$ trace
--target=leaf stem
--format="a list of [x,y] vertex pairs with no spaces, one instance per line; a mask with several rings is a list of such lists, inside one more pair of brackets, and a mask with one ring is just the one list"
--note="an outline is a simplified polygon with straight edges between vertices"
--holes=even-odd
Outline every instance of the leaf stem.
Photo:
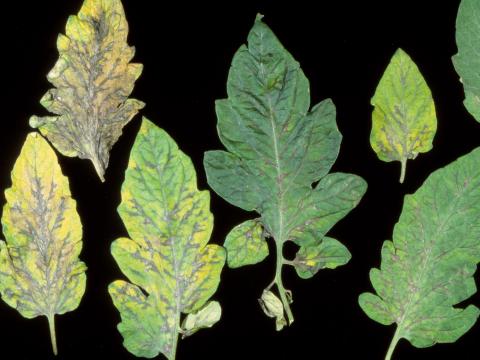
[[288,325],[291,325],[293,323],[294,319],[290,306],[289,298],[287,298],[286,291],[283,285],[282,276],[282,268],[285,262],[284,261],[282,248],[283,246],[283,242],[276,242],[277,253],[276,272],[274,281],[276,285],[283,305],[287,318]]
[[102,182],[106,182],[105,181],[104,175],[105,171],[100,161],[94,152],[92,154],[90,159],[93,164],[96,171],[99,177]]
[[406,168],[407,158],[402,158],[401,161],[401,168],[400,183],[403,183],[405,178],[406,170]]
[[52,352],[53,350],[54,355],[57,355],[58,354],[56,337],[55,324],[55,322],[54,315],[48,315],[47,317],[49,325],[50,334],[52,347]]
[[175,326],[176,330],[175,334],[173,337],[171,345],[172,346],[170,356],[168,356],[168,359],[171,360],[175,360],[176,358],[177,347],[178,343],[179,333],[181,333],[180,319],[181,313],[179,310],[176,318],[176,322]]
[[390,360],[394,351],[395,348],[400,339],[399,333],[400,335],[399,327],[397,327],[392,340],[389,347],[386,355],[385,360]]

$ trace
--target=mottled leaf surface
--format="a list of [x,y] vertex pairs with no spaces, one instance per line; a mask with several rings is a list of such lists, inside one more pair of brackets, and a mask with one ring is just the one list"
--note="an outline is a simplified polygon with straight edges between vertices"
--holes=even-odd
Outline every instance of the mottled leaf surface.
[[263,235],[263,229],[261,223],[255,220],[248,220],[233,228],[227,236],[224,243],[225,248],[227,251],[227,263],[230,268],[235,268],[260,262],[268,256],[268,245]]
[[454,342],[473,326],[480,312],[474,305],[469,305],[464,308],[455,306],[467,299],[477,291],[473,277],[480,255],[480,152],[480,148],[431,174],[420,188],[413,195],[406,195],[402,212],[393,232],[393,241],[387,241],[383,244],[381,267],[372,269],[369,276],[377,294],[365,293],[359,297],[360,305],[369,317],[385,325],[396,323],[397,328],[392,347],[402,338],[409,340],[415,347],[425,347],[440,343]]
[[128,26],[122,5],[120,0],[85,0],[81,9],[77,16],[70,16],[66,26],[66,35],[60,34],[57,40],[59,59],[47,76],[48,80],[54,87],[43,96],[41,103],[47,110],[56,115],[42,117],[32,116],[29,125],[40,130],[63,155],[91,160],[100,178],[104,181],[104,172],[108,165],[110,150],[122,133],[122,129],[145,104],[140,101],[128,98],[133,89],[136,80],[142,72],[142,64],[130,63],[136,49],[127,45]]
[[463,85],[465,93],[464,105],[476,120],[480,122],[480,59],[479,55],[480,47],[480,3],[475,0],[462,0],[460,4],[456,21],[456,41],[458,49],[458,53],[453,58],[453,63]]
[[407,160],[416,158],[419,153],[428,152],[432,147],[432,143],[437,127],[435,108],[431,92],[417,66],[403,50],[398,49],[393,56],[378,85],[374,96],[371,100],[374,110],[372,116],[372,129],[370,138],[371,146],[382,161],[401,161],[401,171],[400,182],[404,181]]
[[316,274],[320,269],[327,268],[333,269],[339,266],[346,264],[351,258],[351,254],[345,246],[336,240],[325,236],[319,241],[311,245],[301,246],[294,260],[294,265],[298,275],[302,278],[309,278]]
[[132,150],[122,189],[122,200],[118,211],[131,238],[121,238],[113,242],[111,251],[120,268],[129,281],[117,280],[110,285],[109,291],[123,321],[117,326],[124,339],[124,345],[133,355],[153,358],[161,352],[169,359],[174,359],[182,313],[189,314],[199,312],[216,290],[220,280],[220,273],[226,258],[224,249],[216,245],[207,245],[213,226],[213,217],[209,209],[209,191],[198,191],[195,171],[190,159],[179,150],[175,142],[163,131],[148,120],[144,119]]
[[[12,186],[5,191],[6,203],[3,209],[2,224],[6,241],[0,241],[0,291],[2,298],[7,304],[16,309],[27,319],[42,315],[48,318],[52,331],[55,314],[62,314],[77,308],[85,290],[85,264],[78,259],[82,246],[82,227],[79,216],[76,211],[76,202],[71,197],[68,180],[62,173],[56,156],[53,150],[39,134],[31,133],[27,138],[12,171]],[[52,337],[54,352],[56,352],[54,331]]]
[[[262,216],[259,220],[266,235],[275,239],[278,257],[276,278],[267,289],[276,284],[290,323],[294,320],[288,305],[287,293],[281,281],[281,268],[284,262],[281,250],[285,242],[291,240],[302,246],[318,244],[332,226],[356,206],[366,189],[366,183],[358,176],[340,173],[328,174],[338,154],[341,138],[335,119],[335,108],[331,100],[324,100],[310,109],[309,84],[299,65],[282,45],[273,33],[261,20],[258,16],[248,36],[248,45],[242,45],[233,58],[227,82],[228,98],[216,101],[216,112],[218,120],[218,134],[227,151],[210,151],[205,154],[204,163],[208,182],[215,192],[232,204],[248,211],[255,210]],[[253,252],[256,246],[247,247],[241,251]],[[232,247],[228,237],[226,247]],[[232,257],[238,256],[235,249]],[[256,256],[252,254],[245,258]]]

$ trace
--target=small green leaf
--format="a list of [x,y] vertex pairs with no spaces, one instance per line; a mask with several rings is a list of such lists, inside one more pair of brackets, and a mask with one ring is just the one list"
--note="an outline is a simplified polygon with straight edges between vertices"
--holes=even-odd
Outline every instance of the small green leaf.
[[[198,190],[195,171],[190,159],[180,151],[174,141],[163,131],[148,120],[144,119],[132,149],[122,188],[122,201],[118,210],[131,238],[120,238],[112,243],[111,252],[123,273],[127,276],[130,282],[119,280],[109,285],[109,291],[123,321],[117,326],[124,339],[124,345],[133,355],[151,358],[163,353],[170,360],[175,358],[182,314],[198,314],[217,288],[220,280],[220,273],[225,262],[225,251],[221,246],[208,244],[213,225],[213,217],[209,210],[209,192]],[[195,331],[201,324],[188,330]],[[213,309],[208,308],[207,313]]]
[[416,158],[419,153],[428,152],[432,147],[432,143],[437,127],[435,108],[431,92],[417,66],[403,50],[398,49],[392,58],[378,85],[374,96],[371,100],[374,110],[372,116],[372,129],[370,138],[371,146],[381,160],[386,162],[395,161],[401,161],[401,170],[400,183],[404,181],[407,160]]
[[130,63],[136,49],[127,45],[128,27],[121,0],[85,0],[77,16],[69,16],[66,27],[66,35],[60,34],[57,40],[57,46],[60,56],[54,67],[46,77],[53,86],[41,99],[41,103],[47,110],[56,115],[43,117],[31,116],[30,125],[40,130],[63,155],[91,160],[101,180],[104,181],[104,173],[109,161],[109,152],[120,136],[123,128],[144,106],[143,102],[128,98],[133,89],[135,83],[142,71],[142,64]]
[[275,318],[276,322],[276,330],[278,331],[283,330],[281,329],[288,324],[285,318],[284,311],[284,307],[281,300],[272,292],[268,290],[264,290],[260,299],[259,300],[262,309],[266,315],[270,317]]
[[230,268],[235,268],[251,264],[255,264],[260,262],[268,256],[268,245],[263,235],[263,229],[261,223],[256,220],[248,220],[233,228],[227,236],[225,241],[224,246],[227,251],[227,263]]
[[460,4],[456,21],[456,41],[458,49],[458,53],[453,58],[453,63],[463,85],[465,93],[464,105],[476,120],[480,122],[480,60],[478,53],[480,46],[480,3],[476,0],[462,0]]
[[385,241],[382,249],[380,269],[373,268],[370,273],[370,279],[377,294],[365,293],[359,297],[359,304],[368,316],[379,323],[387,325],[395,322],[398,326],[386,359],[390,358],[397,342],[403,337],[419,348],[431,346],[437,343],[447,343],[454,342],[474,325],[480,312],[475,306],[469,305],[465,308],[457,306],[477,292],[473,276],[480,257],[480,147],[468,154],[462,157],[447,166],[432,173],[418,190],[414,194],[405,196],[404,206],[400,218],[393,231],[393,241]]
[[209,328],[219,321],[221,317],[221,308],[220,304],[216,301],[210,301],[199,310],[193,313],[188,314],[185,319],[182,325],[182,339],[193,334],[199,330],[205,328]]
[[70,193],[68,180],[62,173],[55,153],[46,140],[36,133],[31,133],[27,137],[12,172],[12,186],[5,191],[6,203],[3,210],[2,224],[6,242],[0,240],[0,291],[3,300],[10,306],[18,310],[23,317],[32,318],[43,315],[47,317],[50,327],[53,353],[57,353],[54,319],[55,314],[63,314],[77,308],[85,290],[86,274],[86,265],[77,258],[82,248],[82,226],[76,208],[76,203]]
[[[248,36],[248,45],[242,45],[234,55],[227,82],[227,99],[217,100],[216,107],[218,134],[227,151],[209,151],[205,153],[204,162],[208,183],[216,193],[232,204],[248,211],[256,210],[261,216],[257,221],[263,230],[262,235],[275,240],[277,259],[275,278],[266,289],[268,295],[272,286],[276,285],[289,325],[294,321],[290,305],[291,293],[283,287],[282,274],[282,265],[293,264],[293,260],[284,259],[283,248],[286,241],[293,241],[300,246],[309,246],[320,243],[330,229],[357,205],[366,190],[366,181],[355,175],[329,172],[338,155],[341,139],[336,123],[335,105],[328,99],[310,108],[310,96],[309,83],[298,63],[282,45],[270,29],[261,20],[262,16],[258,16]],[[245,237],[237,236],[242,228],[233,230],[225,244],[229,253],[229,264],[237,266],[260,261],[266,254],[267,245],[258,236],[256,241],[246,241]],[[254,244],[264,249],[255,256],[244,247]]]
[[307,279],[312,277],[321,269],[327,268],[332,269],[345,264],[350,260],[351,255],[346,247],[336,240],[328,237],[325,237],[315,244],[301,247],[296,256],[293,262],[298,275],[302,278]]

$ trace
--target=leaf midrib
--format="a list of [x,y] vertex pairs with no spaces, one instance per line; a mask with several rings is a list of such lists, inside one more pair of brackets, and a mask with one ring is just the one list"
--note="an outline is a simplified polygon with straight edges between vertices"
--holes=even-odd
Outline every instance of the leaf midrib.
[[[278,205],[279,234],[273,234],[275,241],[281,244],[285,240],[283,239],[284,225],[283,204],[282,173],[279,153],[278,146],[277,135],[277,131],[276,127],[275,120],[274,108],[272,104],[272,100],[268,93],[267,93],[266,97],[268,102],[269,112],[269,117],[270,123],[272,130],[273,143],[275,159],[275,166],[277,174],[276,182],[278,187],[279,194],[278,195]],[[264,34],[262,31],[259,35],[260,39],[260,49],[262,54],[264,53],[263,40]],[[266,79],[264,64],[260,62],[260,71],[261,75],[264,80]]]

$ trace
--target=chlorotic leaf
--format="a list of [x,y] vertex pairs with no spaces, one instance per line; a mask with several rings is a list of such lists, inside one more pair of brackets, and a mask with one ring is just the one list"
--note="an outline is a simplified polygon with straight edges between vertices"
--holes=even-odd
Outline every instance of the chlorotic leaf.
[[406,169],[406,163],[408,159],[415,159],[418,154],[431,151],[434,136],[436,132],[437,124],[435,108],[431,92],[417,66],[403,50],[398,49],[392,58],[379,83],[374,96],[371,100],[374,110],[372,116],[372,129],[370,138],[371,146],[382,161],[401,161],[401,170],[400,183],[404,181]]
[[310,278],[317,273],[320,269],[327,268],[333,269],[339,266],[346,264],[351,258],[351,254],[346,247],[336,240],[328,237],[325,237],[316,244],[301,246],[293,262],[298,275],[302,278]]
[[[209,192],[197,190],[196,175],[191,160],[179,150],[175,142],[163,131],[148,120],[144,119],[132,150],[122,189],[122,201],[118,210],[131,238],[120,238],[112,243],[111,252],[119,266],[130,282],[119,280],[112,283],[108,290],[123,320],[117,327],[124,338],[124,345],[133,355],[151,358],[163,353],[168,359],[175,359],[178,335],[181,330],[181,314],[198,314],[217,288],[220,280],[220,274],[226,258],[224,249],[217,245],[207,245],[213,226],[213,217],[209,210]],[[191,327],[189,332],[206,324],[202,323],[196,327]]]
[[263,236],[263,229],[260,222],[255,220],[248,220],[232,229],[226,238],[224,245],[227,252],[227,263],[230,268],[237,268],[246,265],[259,263],[268,256],[268,245]]
[[455,341],[473,326],[479,314],[479,309],[472,305],[462,308],[456,306],[477,292],[473,276],[480,258],[480,168],[480,147],[469,154],[460,158],[446,167],[433,172],[414,194],[405,196],[404,206],[400,218],[393,231],[393,241],[385,241],[382,250],[382,260],[380,269],[373,268],[370,273],[370,279],[377,294],[365,293],[358,298],[360,305],[367,315],[377,322],[386,325],[397,323],[397,328],[386,359],[389,359],[398,341],[403,338],[420,348],[431,346],[437,343],[449,343]]
[[3,209],[2,224],[6,241],[0,241],[0,292],[4,301],[10,306],[18,310],[23,317],[32,318],[43,315],[47,317],[50,327],[53,352],[57,353],[54,319],[55,314],[63,314],[77,308],[85,290],[86,274],[86,265],[77,258],[82,248],[82,227],[79,216],[76,211],[76,202],[71,197],[68,180],[62,173],[56,156],[53,150],[39,134],[31,133],[27,138],[12,171],[12,186],[4,192],[7,202]]
[[[274,238],[277,252],[277,269],[275,277],[263,294],[270,294],[272,285],[276,285],[286,316],[276,314],[278,329],[284,319],[291,325],[293,317],[290,307],[291,292],[284,288],[281,275],[283,264],[295,265],[293,260],[284,259],[282,250],[285,242],[293,241],[300,246],[309,246],[309,253],[315,251],[310,247],[322,245],[322,240],[331,227],[357,205],[366,190],[366,182],[356,175],[338,173],[328,174],[338,155],[341,139],[341,135],[336,125],[334,104],[329,100],[325,100],[310,109],[309,84],[299,65],[282,45],[272,32],[262,21],[259,14],[248,37],[248,45],[242,45],[233,58],[227,82],[228,99],[217,100],[216,105],[219,137],[228,151],[209,151],[205,153],[204,162],[208,182],[215,192],[232,204],[248,211],[256,210],[261,216],[256,222],[262,227],[262,236]],[[260,261],[267,254],[266,245],[257,235],[249,239],[239,236],[248,224],[244,223],[230,233],[225,243],[228,253],[229,263],[234,267]],[[265,249],[257,254],[252,253],[260,246]],[[268,308],[265,301],[261,300],[262,305]]]
[[128,99],[136,80],[142,72],[142,64],[130,63],[136,49],[127,45],[128,26],[122,5],[120,0],[85,0],[78,15],[69,17],[66,27],[66,35],[60,34],[57,41],[57,47],[60,55],[57,62],[46,78],[55,86],[41,98],[41,103],[47,110],[56,115],[43,117],[31,116],[30,125],[40,130],[63,155],[91,160],[100,178],[104,182],[104,172],[108,165],[110,150],[122,133],[122,129],[136,114],[144,106],[143,102],[133,99]]
[[209,328],[219,321],[221,317],[221,308],[220,304],[216,301],[210,301],[196,312],[188,314],[185,319],[182,325],[182,331],[183,335],[182,338],[189,336],[193,334],[197,331],[204,328]]
[[458,53],[453,58],[453,63],[463,85],[465,93],[464,105],[476,120],[480,122],[480,60],[478,56],[478,52],[480,48],[480,3],[475,0],[462,0],[458,12],[456,23],[456,41],[458,49]]

